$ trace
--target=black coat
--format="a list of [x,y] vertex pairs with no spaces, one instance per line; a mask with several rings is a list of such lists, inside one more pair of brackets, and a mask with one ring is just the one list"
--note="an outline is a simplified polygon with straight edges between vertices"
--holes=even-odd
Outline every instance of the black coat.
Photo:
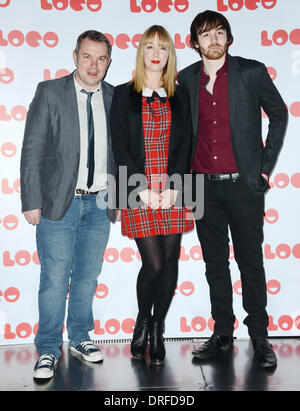
[[[270,175],[274,167],[282,145],[287,123],[287,110],[284,102],[270,77],[264,64],[256,61],[228,55],[228,84],[229,118],[232,143],[236,162],[240,175],[255,194],[264,193],[268,188],[267,180],[260,176],[262,172]],[[201,63],[200,61],[187,67],[178,74],[178,83],[188,91],[192,113],[193,133],[192,157],[195,151],[198,134],[198,122]],[[269,128],[265,147],[263,146],[262,133],[262,108],[269,117]]]
[[[142,175],[143,179],[137,191],[141,191],[148,188],[145,176],[145,154],[144,137],[142,117],[142,94],[135,91],[132,84],[125,83],[115,88],[110,115],[112,144],[114,156],[117,166],[127,166],[127,190],[129,195],[132,190],[136,189],[136,186],[129,186],[128,179],[136,174]],[[183,178],[184,173],[189,173],[189,168],[191,156],[192,129],[188,97],[184,89],[177,87],[174,96],[169,99],[172,114],[169,144],[168,167],[167,173],[169,177],[174,174],[178,174]],[[124,180],[118,173],[117,184],[117,199],[120,185],[124,188]],[[182,194],[182,186],[175,183],[169,188],[175,188]],[[118,200],[116,205],[120,206]],[[181,198],[180,194],[177,199]]]

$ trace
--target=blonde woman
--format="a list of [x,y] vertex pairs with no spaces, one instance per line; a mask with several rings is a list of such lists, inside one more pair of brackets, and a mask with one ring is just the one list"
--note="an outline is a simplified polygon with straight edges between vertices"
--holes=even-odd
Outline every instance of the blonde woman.
[[[122,210],[121,215],[122,234],[135,240],[142,259],[142,266],[137,279],[137,298],[139,310],[131,344],[131,353],[135,359],[143,361],[149,334],[150,336],[150,354],[151,364],[163,365],[165,354],[163,335],[165,318],[173,297],[178,275],[178,262],[182,232],[193,230],[193,221],[189,212],[182,204],[182,187],[183,175],[189,172],[189,165],[191,142],[191,129],[188,99],[184,90],[176,86],[176,59],[174,45],[168,32],[161,26],[156,25],[147,29],[141,39],[137,53],[135,74],[133,80],[115,88],[111,111],[111,128],[113,151],[119,171],[117,182],[117,192],[119,196],[119,206]],[[139,205],[132,204],[133,190],[138,194]],[[167,184],[168,178],[175,174],[180,178],[171,184]],[[139,180],[137,186],[128,184],[129,178]],[[127,190],[125,206],[121,204],[121,197],[125,198],[123,189]],[[125,166],[126,167],[127,188],[123,183]]]

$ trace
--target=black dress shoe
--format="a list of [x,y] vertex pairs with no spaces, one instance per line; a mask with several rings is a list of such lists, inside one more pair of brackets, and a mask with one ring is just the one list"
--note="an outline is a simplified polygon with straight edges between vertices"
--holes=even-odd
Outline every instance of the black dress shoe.
[[193,356],[198,359],[207,360],[212,358],[216,356],[220,352],[226,352],[233,348],[233,336],[222,336],[214,334],[209,338],[209,340],[204,343],[198,348],[192,352]]
[[149,332],[150,323],[150,319],[143,319],[138,315],[137,317],[132,339],[131,346],[131,353],[134,358],[141,361],[144,360],[145,353],[147,345]]
[[166,352],[165,350],[163,334],[164,332],[164,323],[162,322],[155,322],[155,321],[151,323],[150,332],[150,356],[151,364],[154,365],[163,365]]
[[253,360],[254,362],[258,367],[265,368],[275,367],[277,364],[277,359],[272,347],[269,343],[267,339],[252,339],[252,341],[254,348],[255,353],[254,356]]

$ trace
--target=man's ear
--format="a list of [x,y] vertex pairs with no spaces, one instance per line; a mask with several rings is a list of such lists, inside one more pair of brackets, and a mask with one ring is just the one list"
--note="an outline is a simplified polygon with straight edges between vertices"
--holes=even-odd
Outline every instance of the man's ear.
[[75,50],[74,50],[72,54],[73,58],[73,60],[76,67],[77,65],[77,56]]

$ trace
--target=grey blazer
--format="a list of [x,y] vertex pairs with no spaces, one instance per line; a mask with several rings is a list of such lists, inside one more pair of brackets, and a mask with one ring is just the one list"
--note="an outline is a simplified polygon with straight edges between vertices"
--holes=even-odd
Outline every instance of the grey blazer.
[[[21,158],[21,193],[22,211],[41,208],[43,216],[52,220],[57,220],[61,219],[69,207],[74,196],[78,176],[80,152],[80,129],[76,93],[73,78],[73,72],[69,75],[58,79],[46,81],[39,83],[34,97],[30,105],[26,121]],[[115,165],[111,145],[109,113],[114,89],[109,83],[102,81],[103,96],[107,122],[107,155],[108,173],[115,175]],[[114,222],[115,216],[115,210],[107,210],[109,219]]]

